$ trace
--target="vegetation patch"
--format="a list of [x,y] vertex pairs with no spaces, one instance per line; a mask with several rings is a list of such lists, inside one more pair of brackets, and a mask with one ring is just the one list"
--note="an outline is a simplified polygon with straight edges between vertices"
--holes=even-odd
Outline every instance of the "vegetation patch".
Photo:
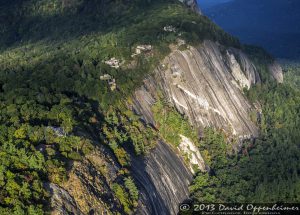
[[160,99],[153,105],[152,110],[154,114],[154,117],[156,124],[157,129],[158,127],[159,133],[168,143],[172,144],[176,147],[178,147],[182,140],[183,139],[179,136],[181,135],[185,135],[184,136],[191,139],[194,143],[198,143],[198,135],[190,125],[187,119],[183,119],[185,118],[177,112],[174,107],[172,107],[166,102],[165,102],[161,99]]

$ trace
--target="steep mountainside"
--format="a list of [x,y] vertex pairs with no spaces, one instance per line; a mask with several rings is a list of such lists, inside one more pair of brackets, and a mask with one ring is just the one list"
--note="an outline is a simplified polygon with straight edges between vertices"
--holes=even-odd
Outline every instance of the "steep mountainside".
[[[199,128],[199,131],[206,127],[215,127],[223,130],[230,134],[237,135],[240,139],[254,137],[258,135],[257,129],[248,117],[252,107],[244,97],[241,90],[245,87],[248,88],[253,84],[261,81],[254,65],[244,54],[233,49],[227,49],[209,41],[205,41],[199,48],[191,47],[184,51],[175,50],[163,61],[157,71],[155,82],[151,79],[145,82],[145,86],[140,90],[136,92],[136,100],[141,108],[142,112],[147,117],[146,121],[151,122],[153,117],[147,110],[152,109],[146,106],[151,104],[157,96],[153,95],[153,89],[158,90],[156,86],[162,90],[167,100],[173,104],[180,113],[187,116],[194,127]],[[148,97],[149,103],[144,103],[144,97]],[[237,54],[235,59],[234,51]],[[241,64],[237,63],[240,60]]]
[[[233,135],[241,140],[245,139],[249,139],[258,135],[258,129],[250,119],[250,111],[257,111],[248,101],[243,94],[243,89],[249,89],[253,85],[261,82],[260,76],[254,64],[245,53],[239,50],[232,48],[228,48],[210,41],[206,41],[198,47],[191,46],[184,50],[174,49],[172,53],[163,60],[155,72],[155,78],[150,78],[144,81],[144,86],[135,93],[135,111],[143,116],[145,121],[155,126],[154,117],[150,107],[158,96],[156,91],[161,91],[167,101],[174,105],[179,112],[187,117],[193,126],[201,131],[205,127],[214,127],[223,130],[228,134]],[[279,82],[283,82],[282,71],[276,62],[273,62],[268,65],[270,74],[274,74],[274,78]]]
[[[144,80],[144,85],[139,89],[135,91],[132,106],[128,105],[143,121],[159,130],[164,126],[157,117],[154,109],[157,102],[162,98],[174,106],[178,111],[187,116],[189,120],[200,133],[206,127],[214,127],[222,130],[233,138],[239,141],[252,138],[258,136],[258,129],[250,118],[250,111],[259,112],[247,100],[241,91],[247,85],[242,85],[241,77],[250,86],[260,81],[259,75],[251,61],[240,51],[230,48],[224,51],[222,46],[206,40],[201,46],[197,48],[191,46],[181,52],[177,46],[172,46],[173,52],[164,59],[156,70],[154,76]],[[140,193],[137,210],[137,214],[176,214],[178,210],[178,204],[189,197],[188,187],[192,180],[192,172],[186,166],[188,162],[198,166],[203,172],[207,168],[199,156],[200,162],[193,163],[193,155],[198,152],[188,151],[190,158],[184,162],[177,154],[181,155],[185,152],[181,146],[184,142],[184,138],[181,138],[179,147],[171,147],[162,141],[158,142],[156,147],[145,157],[138,157],[130,152],[131,156],[131,166],[129,170],[135,180]],[[109,183],[117,178],[117,172],[121,170],[116,163],[110,163],[114,159],[102,149],[98,149],[92,154],[87,156],[87,161],[74,163],[69,175],[69,180],[65,182],[60,191],[54,190],[53,206],[57,215],[62,211],[72,211],[76,214],[85,214],[92,211],[104,212],[110,204],[115,205],[109,209],[113,211],[123,210],[113,202],[113,192],[109,187]],[[175,136],[185,136],[185,130],[180,130]],[[69,194],[68,200],[62,200],[64,191]],[[236,145],[236,151],[242,145]],[[108,158],[101,158],[105,153]],[[235,60],[234,54],[240,60]],[[215,74],[210,72],[215,70]]]
[[[105,148],[97,148],[94,152],[89,155],[82,161],[73,163],[72,168],[69,173],[69,178],[65,183],[60,186],[51,183],[48,188],[52,196],[51,200],[52,214],[68,214],[71,212],[75,214],[101,214],[109,212],[114,213],[129,213],[128,209],[123,209],[119,202],[118,197],[123,201],[127,201],[124,191],[121,187],[116,187],[110,188],[110,183],[117,180],[122,169],[110,154]],[[132,153],[130,172],[139,190],[139,199],[136,206],[136,214],[155,214],[159,215],[176,214],[178,211],[178,204],[189,196],[188,187],[192,180],[192,173],[188,170],[183,161],[169,145],[160,141],[154,150],[148,155],[144,157],[138,157]],[[119,189],[116,199],[115,189]]]
[[297,0],[289,0],[285,1],[279,0],[236,0],[221,4],[207,9],[203,12],[219,25],[227,31],[234,35],[239,37],[241,41],[250,44],[254,44],[262,46],[278,57],[289,58],[299,58],[300,54],[299,52],[300,42],[299,40],[300,30],[299,24],[300,20],[300,2]]
[[279,65],[261,49],[241,45],[238,40],[227,34],[195,10],[196,1],[177,1],[143,0],[129,1],[31,0],[25,1],[15,0],[1,5],[0,17],[8,20],[1,23],[0,82],[0,138],[0,214],[133,214],[162,215],[177,214],[179,203],[190,197],[189,188],[195,173],[210,174],[215,166],[214,152],[203,147],[210,146],[211,141],[205,142],[207,127],[221,133],[224,140],[220,146],[229,154],[241,152],[244,142],[261,136],[260,123],[263,119],[259,101],[249,101],[248,90],[268,82],[276,86],[283,81],[282,71]]

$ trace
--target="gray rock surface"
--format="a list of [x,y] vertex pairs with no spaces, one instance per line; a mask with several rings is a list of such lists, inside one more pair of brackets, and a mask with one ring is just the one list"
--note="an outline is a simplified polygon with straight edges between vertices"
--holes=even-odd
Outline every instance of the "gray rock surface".
[[[52,194],[51,202],[52,212],[53,215],[63,215],[72,214],[77,215],[90,214],[99,215],[117,213],[124,214],[122,207],[109,186],[118,176],[119,166],[114,162],[114,158],[100,148],[97,148],[94,152],[81,161],[74,162],[71,169],[68,174],[68,180],[61,187],[52,183],[45,188]],[[148,155],[144,157],[140,156],[138,157],[131,152],[131,164],[130,171],[138,187],[140,196],[138,208],[136,214],[141,215],[177,215],[179,203],[189,197],[188,187],[192,180],[192,173],[186,166],[184,162],[169,145],[159,140],[155,149],[151,150]]]
[[254,84],[260,83],[261,81],[259,74],[255,66],[251,61],[246,54],[245,54],[240,50],[232,48],[227,50],[226,55],[227,53],[227,57],[226,61],[229,68],[236,81],[237,81],[241,88],[245,88],[250,89],[250,87]]
[[51,194],[51,206],[52,210],[51,214],[56,215],[65,215],[69,214],[80,215],[91,214],[95,215],[110,214],[110,211],[118,212],[122,212],[122,207],[119,202],[115,199],[114,194],[109,185],[117,176],[117,172],[119,168],[118,164],[114,160],[114,159],[104,147],[97,147],[94,152],[86,157],[81,161],[76,161],[71,164],[71,168],[68,173],[68,180],[60,186],[53,184],[46,186],[46,188]]
[[193,10],[199,12],[197,13],[201,14],[201,11],[198,4],[196,0],[178,0],[181,2],[185,4],[189,7],[193,9]]
[[185,166],[184,162],[170,146],[164,142],[160,141],[154,150],[145,158],[139,158],[133,157],[131,171],[139,186],[141,196],[139,204],[139,208],[136,213],[139,215],[167,215],[171,214],[174,215],[178,213],[179,204],[189,197],[188,187],[192,180],[192,174],[189,169]]
[[268,68],[272,75],[275,80],[279,83],[283,83],[284,78],[283,76],[283,72],[281,67],[278,62],[274,61],[276,62],[274,62],[268,66]]
[[260,78],[253,64],[246,55],[237,50],[231,49],[225,49],[221,46],[209,41],[205,41],[199,48],[190,47],[183,51],[176,50],[166,57],[159,68],[155,71],[155,78],[149,78],[144,82],[144,86],[135,92],[135,108],[136,113],[141,114],[146,122],[151,122],[154,126],[151,110],[151,106],[157,97],[157,91],[161,90],[168,101],[175,106],[178,111],[187,116],[192,125],[200,130],[204,127],[210,126],[223,130],[230,135],[236,136],[240,139],[247,139],[258,135],[258,130],[249,117],[249,112],[254,108],[247,100],[243,94],[239,82],[241,82],[234,73],[238,73],[249,88],[252,84],[259,82]]
[[55,184],[51,183],[46,183],[45,187],[50,193],[52,197],[51,200],[50,204],[53,209],[52,213],[50,214],[57,215],[67,215],[71,213],[75,215],[83,215],[83,214],[78,207],[75,200],[74,199],[67,191]]

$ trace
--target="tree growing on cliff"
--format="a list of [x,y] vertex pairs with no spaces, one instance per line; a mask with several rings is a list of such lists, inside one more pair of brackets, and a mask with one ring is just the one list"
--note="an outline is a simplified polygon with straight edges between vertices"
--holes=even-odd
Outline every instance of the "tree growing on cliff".
[[130,196],[134,202],[134,203],[137,207],[137,203],[139,196],[139,192],[132,178],[130,177],[128,177],[124,179],[124,183],[126,188],[128,191],[130,195]]

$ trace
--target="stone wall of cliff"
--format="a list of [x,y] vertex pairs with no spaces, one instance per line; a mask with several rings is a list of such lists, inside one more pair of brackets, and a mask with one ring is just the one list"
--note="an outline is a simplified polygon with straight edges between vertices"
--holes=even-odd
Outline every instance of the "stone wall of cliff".
[[195,11],[201,14],[201,11],[196,0],[178,0],[181,2],[185,4],[191,8]]
[[249,117],[249,112],[255,108],[247,101],[242,91],[244,87],[249,88],[253,84],[261,81],[254,65],[245,54],[238,50],[227,48],[210,41],[205,41],[200,47],[189,47],[185,51],[175,50],[168,56],[164,59],[159,68],[155,71],[155,75],[144,82],[144,86],[135,92],[135,111],[143,117],[146,122],[151,123],[155,125],[154,119],[151,113],[151,106],[155,101],[157,91],[161,90],[168,101],[175,106],[180,113],[187,116],[191,124],[200,130],[205,127],[213,127],[221,129],[231,135],[235,136],[240,139],[255,137],[258,135],[258,130]]
[[[52,214],[57,215],[73,214],[78,215],[92,214],[99,215],[120,212],[118,213],[124,214],[122,207],[111,189],[111,183],[118,178],[118,172],[120,168],[111,156],[102,149],[99,148],[82,161],[73,163],[69,175],[69,179],[62,185],[48,184],[46,187],[52,196],[51,200]],[[178,205],[189,196],[188,187],[192,180],[192,173],[186,166],[182,158],[167,144],[159,140],[155,149],[144,157],[131,154],[131,164],[130,171],[138,187],[140,196],[136,213],[140,215],[163,215],[176,214],[178,211]]]

